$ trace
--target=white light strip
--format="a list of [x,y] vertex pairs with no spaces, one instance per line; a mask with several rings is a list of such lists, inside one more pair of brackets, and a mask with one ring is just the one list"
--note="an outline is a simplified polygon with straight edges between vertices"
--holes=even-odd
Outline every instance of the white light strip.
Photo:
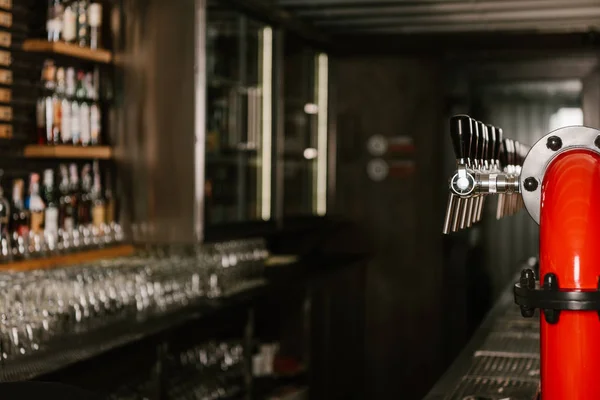
[[316,203],[316,213],[321,216],[325,215],[327,210],[327,166],[328,144],[328,56],[322,53],[318,55],[317,66],[317,80],[318,84],[317,91],[317,102],[318,106],[317,123],[317,144],[318,156],[317,160]]
[[259,202],[261,205],[261,218],[266,221],[271,219],[271,195],[272,153],[272,28],[266,26],[262,31],[262,116],[262,135],[261,158],[261,198]]
[[195,49],[195,61],[196,65],[195,80],[195,119],[194,132],[195,136],[194,177],[194,228],[196,242],[200,243],[204,241],[205,206],[205,187],[206,115],[206,7],[205,0],[196,0],[196,15],[195,28],[196,32]]

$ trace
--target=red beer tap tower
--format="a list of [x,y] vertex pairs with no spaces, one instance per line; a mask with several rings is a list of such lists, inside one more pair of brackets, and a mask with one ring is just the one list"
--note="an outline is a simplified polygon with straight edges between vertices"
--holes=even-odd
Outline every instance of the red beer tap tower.
[[536,309],[540,309],[541,339],[540,359],[541,363],[541,400],[587,400],[600,399],[600,294],[599,289],[600,267],[600,131],[584,127],[568,127],[554,131],[536,143],[525,159],[520,177],[521,191],[526,208],[540,226],[540,267],[538,276],[531,270],[522,271],[520,282],[515,285],[515,302],[520,305],[523,316],[532,317]]
[[466,228],[479,221],[484,200],[488,195],[499,195],[497,218],[515,213],[524,205],[530,215],[540,226],[540,270],[525,269],[514,289],[515,302],[520,306],[522,315],[531,319],[539,309],[540,323],[541,400],[600,400],[600,131],[582,126],[566,127],[549,133],[530,148],[502,136],[502,130],[476,121],[466,115],[456,115],[450,121],[450,133],[457,160],[457,169],[449,184],[450,193],[443,230],[447,234]]

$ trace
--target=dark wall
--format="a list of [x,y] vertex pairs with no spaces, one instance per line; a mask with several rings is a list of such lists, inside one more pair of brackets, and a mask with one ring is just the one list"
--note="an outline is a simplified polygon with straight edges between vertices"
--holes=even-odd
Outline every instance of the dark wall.
[[[443,367],[442,340],[448,327],[441,323],[442,251],[441,227],[446,196],[442,166],[441,145],[435,143],[445,132],[444,98],[441,94],[443,78],[439,63],[432,59],[389,57],[361,57],[337,59],[338,143],[337,205],[334,211],[352,219],[364,228],[364,234],[370,239],[375,254],[367,273],[366,310],[366,399],[401,398],[406,399],[420,398],[434,382]],[[396,136],[408,136],[414,140],[414,153],[409,150],[382,156],[392,168],[388,177],[378,183],[367,176],[367,164],[372,158],[366,148],[369,137],[377,134],[389,138]],[[413,172],[405,161],[414,162]]]

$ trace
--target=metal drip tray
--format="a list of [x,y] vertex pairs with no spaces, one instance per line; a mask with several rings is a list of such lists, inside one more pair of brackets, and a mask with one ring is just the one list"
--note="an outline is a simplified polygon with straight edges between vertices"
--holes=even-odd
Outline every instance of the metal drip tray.
[[540,361],[538,357],[534,358],[517,354],[513,355],[501,353],[496,354],[483,352],[477,352],[467,374],[468,377],[478,377],[499,378],[516,379],[535,382],[539,381],[540,371]]
[[485,340],[480,350],[500,352],[514,353],[539,354],[540,344],[539,333],[535,332],[492,332]]
[[492,330],[498,332],[520,333],[527,334],[539,334],[539,319],[535,318],[525,319],[527,318],[510,319],[506,319],[502,318],[496,321]]
[[475,377],[464,377],[461,381],[458,386],[446,400],[533,400],[537,394],[538,388],[538,382],[534,381],[525,381],[497,378]]
[[538,394],[540,374],[540,346],[539,317],[529,318],[522,317],[518,306],[514,305],[513,283],[506,290],[457,359],[424,400],[535,400]]

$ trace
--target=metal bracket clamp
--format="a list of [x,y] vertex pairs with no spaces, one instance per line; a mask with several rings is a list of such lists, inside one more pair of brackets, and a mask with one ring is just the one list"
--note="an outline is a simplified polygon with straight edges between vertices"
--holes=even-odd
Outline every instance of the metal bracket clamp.
[[543,285],[536,281],[534,272],[530,269],[524,269],[521,274],[520,282],[515,284],[514,289],[514,293],[515,303],[519,305],[521,309],[521,314],[525,317],[533,317],[536,309],[542,310],[546,320],[549,324],[554,324],[558,322],[561,311],[596,311],[600,318],[600,280],[598,280],[598,289],[576,290],[560,289],[557,276],[552,273],[545,274]]
[[571,150],[582,149],[591,151],[600,154],[600,131],[588,127],[578,126],[571,126],[562,128],[554,131],[545,136],[533,145],[524,161],[520,176],[520,182],[521,192],[524,204],[527,210],[534,221],[539,224],[540,220],[541,194],[541,188],[544,176],[547,168],[550,164],[558,155]]

